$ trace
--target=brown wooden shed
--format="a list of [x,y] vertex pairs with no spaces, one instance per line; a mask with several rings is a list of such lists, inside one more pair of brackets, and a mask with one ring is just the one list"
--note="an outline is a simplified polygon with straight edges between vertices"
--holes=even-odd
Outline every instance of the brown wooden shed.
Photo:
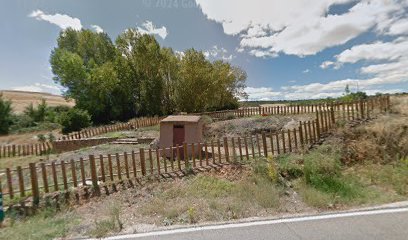
[[[173,115],[167,117],[160,122],[160,140],[159,142],[160,148],[167,148],[171,146],[176,146],[176,144],[182,146],[184,142],[187,143],[197,143],[202,142],[203,138],[203,122],[201,116],[185,115]],[[188,154],[191,156],[191,149],[189,148]],[[196,150],[198,154],[198,149]]]

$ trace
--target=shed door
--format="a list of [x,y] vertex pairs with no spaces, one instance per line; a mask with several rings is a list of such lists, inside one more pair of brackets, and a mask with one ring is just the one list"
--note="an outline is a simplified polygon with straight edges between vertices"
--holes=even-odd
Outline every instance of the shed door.
[[180,145],[184,143],[185,139],[185,130],[184,125],[174,125],[173,128],[173,145],[179,144]]

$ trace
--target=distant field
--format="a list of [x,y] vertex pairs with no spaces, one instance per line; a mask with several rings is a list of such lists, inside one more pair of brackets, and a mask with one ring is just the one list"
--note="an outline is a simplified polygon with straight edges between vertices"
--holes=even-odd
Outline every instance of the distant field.
[[0,94],[3,94],[3,97],[12,101],[12,105],[14,113],[20,113],[24,111],[25,107],[32,103],[36,106],[40,103],[42,99],[45,99],[48,105],[51,106],[63,105],[73,107],[75,104],[74,100],[66,101],[62,96],[45,93],[32,92],[18,91],[4,90],[0,90]]

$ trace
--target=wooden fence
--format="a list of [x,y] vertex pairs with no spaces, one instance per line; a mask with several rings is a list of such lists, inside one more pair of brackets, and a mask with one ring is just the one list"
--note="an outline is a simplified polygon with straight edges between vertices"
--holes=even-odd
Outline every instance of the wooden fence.
[[[126,123],[119,123],[110,125],[106,125],[98,127],[87,128],[82,130],[78,132],[74,132],[63,136],[56,141],[64,141],[68,145],[72,145],[77,144],[77,140],[90,138],[98,135],[107,134],[105,133],[134,129],[142,127],[153,126],[159,124],[161,118],[157,117],[152,117],[148,118],[141,118],[133,119]],[[54,149],[54,144],[50,142],[43,142],[45,143],[29,144],[13,144],[0,146],[0,158],[11,157],[26,156],[33,155],[40,156],[50,152],[50,151]],[[72,143],[70,142],[72,139]]]
[[0,184],[4,183],[3,189],[7,204],[19,202],[29,196],[33,196],[33,203],[37,205],[42,195],[52,192],[69,191],[82,186],[91,186],[97,191],[101,185],[115,183],[145,177],[163,177],[192,169],[234,162],[246,161],[259,156],[270,156],[299,151],[307,148],[317,142],[339,123],[361,119],[367,119],[380,112],[387,111],[389,107],[389,101],[379,105],[368,100],[355,103],[349,103],[339,106],[315,111],[315,120],[300,122],[297,128],[278,131],[263,132],[259,134],[230,138],[215,139],[209,142],[201,143],[191,143],[160,149],[139,149],[131,152],[117,153],[97,156],[91,155],[87,158],[81,158],[77,160],[44,162],[37,163],[30,163],[28,167],[19,166],[15,169],[8,168],[0,172],[5,174],[0,178]]
[[[365,108],[373,110],[376,105],[379,109],[383,109],[390,105],[390,100],[389,96],[382,96],[378,97],[373,97],[366,100],[347,103],[338,102],[327,104],[278,106],[268,107],[254,107],[242,108],[235,110],[196,113],[200,115],[206,115],[219,120],[227,119],[231,116],[235,118],[242,117],[246,117],[258,115],[280,115],[299,114],[316,113],[316,111],[321,111],[331,109],[339,110],[341,108],[350,112],[347,114],[353,114],[361,108]],[[117,131],[134,129],[142,127],[153,126],[159,124],[162,117],[144,117],[142,118],[133,119],[126,123],[120,123],[89,128],[84,129],[78,132],[74,132],[63,136],[57,140],[75,140],[93,137],[95,136]],[[19,145],[6,145],[0,146],[0,158],[9,157],[35,155],[43,155],[53,149],[53,145],[48,142],[43,143]]]
[[334,102],[322,104],[300,105],[288,105],[265,107],[248,107],[240,108],[235,110],[231,110],[197,113],[203,115],[207,115],[215,119],[221,119],[219,120],[227,119],[231,117],[236,118],[242,117],[246,117],[258,115],[280,115],[299,114],[303,114],[314,113],[317,111],[321,111],[331,109],[348,108],[358,110],[360,106],[360,102],[366,107],[373,109],[375,105],[381,107],[379,108],[384,108],[390,104],[390,98],[387,94],[387,96],[375,97],[368,98],[367,100],[362,101],[346,102]]

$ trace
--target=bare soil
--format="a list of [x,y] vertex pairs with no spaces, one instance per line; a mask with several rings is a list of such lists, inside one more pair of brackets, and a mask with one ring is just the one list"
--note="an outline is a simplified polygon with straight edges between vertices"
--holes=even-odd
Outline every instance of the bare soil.
[[290,115],[284,116],[280,115],[266,116],[258,116],[246,118],[239,118],[230,120],[215,122],[206,125],[204,133],[206,140],[216,139],[226,137],[242,137],[249,134],[261,133],[263,131],[270,132],[270,131],[274,132],[278,131],[282,129],[292,129],[298,126],[298,122],[301,121],[313,120],[315,116],[314,114],[305,114],[303,115]]

